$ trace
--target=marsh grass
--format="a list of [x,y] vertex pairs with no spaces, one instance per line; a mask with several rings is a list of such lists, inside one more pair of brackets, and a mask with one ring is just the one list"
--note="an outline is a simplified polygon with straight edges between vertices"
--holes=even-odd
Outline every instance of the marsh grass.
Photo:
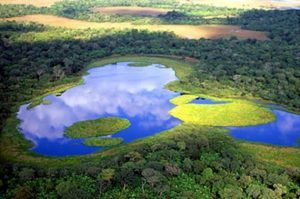
[[241,142],[241,147],[245,150],[249,152],[254,155],[257,159],[274,164],[276,164],[285,167],[293,167],[300,168],[300,150],[299,148],[287,147],[282,147],[267,145],[253,143]]
[[170,113],[173,116],[185,122],[199,125],[212,126],[245,126],[261,124],[270,122],[276,119],[275,118],[274,114],[269,110],[253,103],[248,101],[240,100],[234,100],[230,103],[222,104],[207,105],[203,104],[202,105],[194,104],[186,104],[180,105],[171,110]]
[[65,130],[65,135],[69,137],[76,138],[87,138],[91,137],[109,135],[114,134],[130,126],[130,124],[129,120],[121,118],[113,118],[107,117],[109,118],[101,118],[99,119],[86,121],[78,122],[72,125]]
[[94,138],[90,138],[84,141],[83,144],[87,145],[88,146],[103,146],[101,147],[108,146],[117,145],[122,143],[123,141],[123,139],[121,138],[106,138],[96,137]]

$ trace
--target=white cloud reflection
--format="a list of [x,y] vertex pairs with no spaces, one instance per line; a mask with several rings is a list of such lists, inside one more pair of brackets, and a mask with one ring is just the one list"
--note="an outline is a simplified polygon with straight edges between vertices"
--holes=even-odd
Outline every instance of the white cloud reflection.
[[144,128],[149,128],[157,126],[172,126],[171,116],[168,113],[172,106],[168,101],[176,94],[163,89],[164,85],[177,79],[172,69],[155,67],[154,65],[147,67],[128,67],[126,63],[119,63],[115,65],[109,65],[105,67],[95,68],[89,71],[90,74],[84,77],[85,84],[70,89],[58,97],[52,96],[46,98],[52,102],[50,105],[40,105],[30,110],[27,110],[27,105],[21,106],[17,117],[22,120],[20,128],[27,138],[35,142],[39,139],[45,138],[51,140],[63,138],[63,132],[64,128],[76,122],[93,119],[105,116],[116,116],[125,117],[138,123],[137,126]]

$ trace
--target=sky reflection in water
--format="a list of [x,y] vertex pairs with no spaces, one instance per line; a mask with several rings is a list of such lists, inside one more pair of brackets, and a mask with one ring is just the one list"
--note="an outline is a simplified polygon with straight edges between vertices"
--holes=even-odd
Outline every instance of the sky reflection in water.
[[130,127],[112,136],[113,137],[122,137],[126,143],[128,142],[151,135],[178,125],[180,122],[168,114],[168,111],[174,107],[169,101],[172,98],[179,95],[163,88],[168,83],[177,79],[174,72],[171,68],[164,68],[160,65],[155,64],[145,67],[129,67],[127,63],[123,62],[89,70],[89,74],[84,77],[84,84],[68,90],[59,97],[51,95],[46,97],[47,100],[51,101],[51,105],[40,105],[30,110],[26,109],[28,105],[21,106],[17,117],[23,121],[18,126],[27,139],[32,141],[35,145],[31,150],[45,155],[56,156],[60,156],[84,154],[88,154],[100,149],[100,147],[89,147],[82,144],[82,139],[76,139],[66,138],[63,133],[65,128],[79,121],[83,121],[95,119],[103,117],[120,117],[129,119],[131,123]]
[[276,116],[276,121],[265,124],[255,126],[243,127],[232,127],[228,129],[231,129],[230,135],[235,138],[254,142],[258,142],[282,146],[297,146],[298,144],[297,140],[300,138],[300,115],[290,113],[282,110],[278,110],[274,109],[273,112]]

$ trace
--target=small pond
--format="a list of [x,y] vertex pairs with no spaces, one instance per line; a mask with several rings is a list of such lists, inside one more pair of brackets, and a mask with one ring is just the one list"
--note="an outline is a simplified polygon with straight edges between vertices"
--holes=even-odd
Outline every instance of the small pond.
[[84,76],[84,84],[70,89],[65,92],[60,96],[51,95],[44,98],[52,103],[48,105],[40,105],[28,110],[28,105],[21,106],[17,116],[21,121],[19,128],[26,138],[34,143],[32,150],[43,155],[54,156],[62,156],[86,154],[94,152],[102,148],[100,147],[92,147],[82,144],[83,139],[72,139],[64,136],[64,129],[76,122],[97,119],[103,117],[117,117],[126,118],[132,123],[130,127],[111,136],[123,138],[125,143],[157,133],[174,127],[181,122],[167,113],[175,106],[168,101],[172,98],[178,96],[176,93],[163,88],[166,84],[177,79],[174,70],[170,68],[166,68],[161,65],[155,64],[145,67],[130,67],[128,62],[122,62],[120,63],[107,65],[104,67],[93,68],[88,71],[88,75]]

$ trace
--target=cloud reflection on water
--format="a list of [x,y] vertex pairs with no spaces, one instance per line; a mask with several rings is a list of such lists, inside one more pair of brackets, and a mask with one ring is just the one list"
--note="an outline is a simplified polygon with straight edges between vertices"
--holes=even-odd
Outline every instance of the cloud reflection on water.
[[276,116],[276,120],[272,122],[265,124],[255,126],[243,127],[232,127],[230,135],[236,138],[255,142],[259,142],[283,146],[296,146],[298,145],[297,141],[300,137],[300,117],[299,115],[280,110],[273,110],[273,112]]
[[[43,151],[39,151],[39,142],[42,141],[44,145],[51,143],[54,147],[56,142],[61,145],[65,139],[66,151],[72,139],[65,138],[63,132],[65,128],[76,122],[94,119],[102,117],[112,116],[128,118],[137,132],[131,132],[125,140],[132,140],[143,137],[142,131],[150,131],[144,134],[153,134],[177,125],[179,121],[168,114],[168,112],[173,106],[168,100],[177,95],[173,92],[163,89],[164,85],[177,79],[173,70],[169,68],[163,68],[153,65],[146,67],[128,67],[126,63],[119,63],[114,65],[109,65],[89,70],[89,74],[84,77],[85,84],[70,89],[58,97],[52,95],[45,98],[52,103],[48,105],[40,105],[29,110],[27,109],[27,105],[22,105],[18,113],[18,118],[22,120],[20,127],[26,138],[36,143],[35,150],[43,154]],[[67,151],[63,155],[74,154],[71,150],[69,154]],[[50,150],[46,150],[46,155],[58,155],[56,154],[47,154]]]

